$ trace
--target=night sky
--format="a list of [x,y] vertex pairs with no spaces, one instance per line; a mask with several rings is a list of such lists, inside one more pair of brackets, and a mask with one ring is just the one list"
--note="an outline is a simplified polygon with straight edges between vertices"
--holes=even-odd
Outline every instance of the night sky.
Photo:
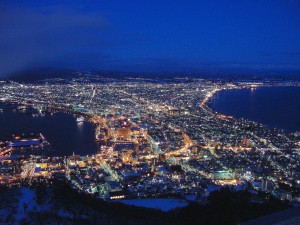
[[55,67],[88,70],[147,72],[153,73],[166,72],[186,73],[195,72],[224,73],[238,72],[245,73],[261,72],[280,73],[300,73],[300,0],[232,0],[186,1],[144,0],[107,0],[103,1],[77,0],[35,0],[1,0],[0,7],[0,76],[4,77],[26,69],[38,67]]

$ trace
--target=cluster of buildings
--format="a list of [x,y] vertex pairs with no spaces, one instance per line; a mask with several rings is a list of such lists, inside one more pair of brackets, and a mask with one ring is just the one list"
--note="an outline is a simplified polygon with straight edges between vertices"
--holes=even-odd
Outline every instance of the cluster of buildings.
[[[276,83],[232,82],[212,81],[200,79],[174,79],[162,81],[138,78],[110,79],[97,75],[91,76],[77,75],[72,78],[44,80],[38,83],[24,84],[9,81],[0,83],[1,110],[11,110],[11,106],[37,109],[40,112],[53,109],[79,113],[89,118],[89,122],[96,124],[95,139],[101,143],[101,150],[92,155],[84,156],[75,155],[62,157],[50,157],[29,154],[21,157],[3,154],[0,160],[0,184],[17,185],[22,179],[31,180],[41,176],[47,178],[66,179],[73,188],[107,199],[141,198],[181,196],[201,200],[208,196],[210,192],[223,186],[231,186],[237,189],[248,189],[255,193],[262,190],[281,199],[300,203],[300,132],[291,133],[276,129],[269,129],[255,122],[218,113],[208,107],[209,102],[216,92],[234,88],[253,88],[259,86],[281,84]],[[282,85],[299,85],[286,82]],[[1,153],[3,149],[3,141],[0,145]]]

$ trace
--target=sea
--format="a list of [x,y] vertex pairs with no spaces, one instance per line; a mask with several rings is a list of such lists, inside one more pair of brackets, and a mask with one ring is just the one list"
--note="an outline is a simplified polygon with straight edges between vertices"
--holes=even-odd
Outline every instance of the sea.
[[46,112],[45,116],[34,117],[30,114],[27,114],[15,112],[5,112],[0,112],[0,138],[15,135],[35,133],[42,133],[43,135],[51,145],[51,152],[47,155],[58,156],[65,156],[75,154],[85,155],[89,154],[93,154],[100,150],[100,146],[95,141],[95,126],[88,122],[76,123],[76,117],[71,114],[62,113],[62,112],[51,114]]
[[230,115],[237,117],[240,117],[260,123],[270,128],[275,128],[287,131],[288,132],[293,132],[300,131],[300,86],[286,86],[284,87],[260,87],[253,89],[235,89],[220,91],[212,98],[209,105],[213,110],[223,114]]

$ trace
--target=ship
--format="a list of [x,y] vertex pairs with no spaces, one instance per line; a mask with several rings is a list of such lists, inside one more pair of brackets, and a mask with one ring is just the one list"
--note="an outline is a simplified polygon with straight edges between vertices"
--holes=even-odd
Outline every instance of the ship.
[[81,116],[82,117],[78,117],[76,120],[77,123],[84,122],[85,120],[85,118]]

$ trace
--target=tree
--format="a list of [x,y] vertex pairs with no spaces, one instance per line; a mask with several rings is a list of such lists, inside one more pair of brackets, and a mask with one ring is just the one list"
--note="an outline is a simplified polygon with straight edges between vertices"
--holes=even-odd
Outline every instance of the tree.
[[23,202],[25,203],[23,203],[24,213],[26,213],[28,207],[27,203]]

